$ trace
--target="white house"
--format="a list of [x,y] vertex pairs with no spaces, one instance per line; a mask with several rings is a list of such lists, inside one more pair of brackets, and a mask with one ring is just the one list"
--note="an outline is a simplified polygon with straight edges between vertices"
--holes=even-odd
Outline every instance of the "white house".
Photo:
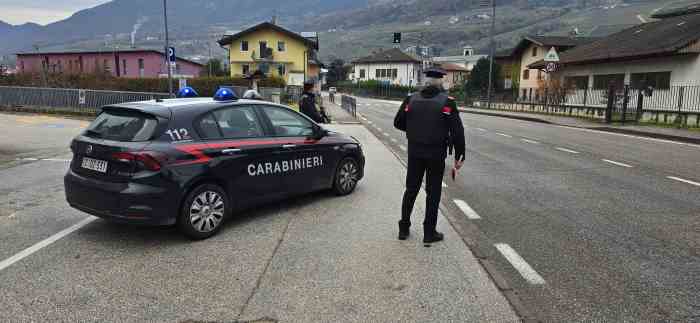
[[465,68],[467,71],[471,71],[479,60],[482,58],[487,58],[487,55],[475,55],[473,47],[469,46],[465,46],[462,50],[462,55],[454,56],[448,56],[434,57],[430,60],[437,65],[446,64],[451,64],[458,65]]
[[414,86],[420,84],[422,77],[422,65],[421,61],[397,48],[395,48],[375,53],[353,61],[353,72],[351,76],[354,81],[362,81],[375,80],[387,82],[391,84],[407,86]]

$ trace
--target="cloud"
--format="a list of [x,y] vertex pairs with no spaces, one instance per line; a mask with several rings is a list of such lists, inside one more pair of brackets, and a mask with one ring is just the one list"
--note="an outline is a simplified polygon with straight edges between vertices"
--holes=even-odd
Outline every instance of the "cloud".
[[111,1],[109,0],[33,0],[29,1],[25,0],[2,0],[0,4],[0,20],[4,21],[11,24],[20,24],[28,22],[33,22],[41,24],[46,24],[67,18],[74,13],[80,10],[92,7],[104,3]]

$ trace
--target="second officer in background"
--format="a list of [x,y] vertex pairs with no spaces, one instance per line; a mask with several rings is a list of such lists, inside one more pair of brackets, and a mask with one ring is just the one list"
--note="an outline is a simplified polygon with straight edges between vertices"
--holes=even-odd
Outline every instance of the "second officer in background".
[[447,95],[442,86],[442,79],[446,73],[440,69],[426,69],[426,86],[420,91],[405,99],[395,117],[394,124],[397,129],[405,131],[408,141],[408,168],[406,180],[406,190],[403,197],[401,219],[399,223],[399,240],[405,240],[409,235],[410,217],[425,174],[426,178],[425,190],[427,195],[425,212],[424,229],[424,243],[430,243],[443,240],[443,234],[436,231],[437,219],[446,159],[449,150],[455,149],[455,171],[462,167],[465,155],[465,144],[464,129],[455,100]]

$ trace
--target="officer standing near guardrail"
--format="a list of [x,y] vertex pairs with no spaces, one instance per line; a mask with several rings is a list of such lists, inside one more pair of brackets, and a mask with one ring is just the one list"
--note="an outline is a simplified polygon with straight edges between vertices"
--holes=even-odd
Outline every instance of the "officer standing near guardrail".
[[445,168],[445,160],[449,151],[455,150],[455,172],[460,169],[463,164],[465,156],[465,144],[464,129],[455,100],[446,94],[442,86],[442,79],[446,73],[440,69],[429,69],[425,71],[427,79],[426,85],[421,91],[407,97],[402,104],[394,120],[394,124],[397,129],[405,131],[408,139],[408,170],[406,180],[406,190],[403,197],[401,220],[400,219],[398,240],[405,240],[409,235],[410,217],[425,174],[426,178],[425,190],[427,195],[424,225],[424,243],[430,243],[443,240],[443,234],[436,231],[438,210],[441,197],[442,181]]
[[323,119],[316,107],[316,96],[313,91],[314,89],[314,84],[313,80],[308,80],[304,82],[303,92],[301,97],[299,103],[300,112],[307,116],[313,120],[318,123],[322,123]]

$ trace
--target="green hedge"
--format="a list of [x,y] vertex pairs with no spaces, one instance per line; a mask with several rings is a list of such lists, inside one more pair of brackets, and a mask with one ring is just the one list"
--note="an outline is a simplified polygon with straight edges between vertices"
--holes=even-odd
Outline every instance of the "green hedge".
[[[75,88],[97,90],[105,90],[139,92],[159,92],[164,93],[168,92],[168,84],[167,79],[159,78],[119,78],[108,75],[93,74],[89,75],[50,74],[45,77],[39,74],[17,74],[9,76],[0,77],[0,85],[9,86],[17,86],[63,88]],[[251,81],[242,78],[220,77],[200,77],[187,80],[188,85],[192,87],[202,96],[212,96],[220,85],[249,86]],[[271,77],[257,82],[260,87],[267,87],[284,88],[286,85],[284,80],[278,77]],[[178,80],[173,80],[173,89],[178,90]]]

